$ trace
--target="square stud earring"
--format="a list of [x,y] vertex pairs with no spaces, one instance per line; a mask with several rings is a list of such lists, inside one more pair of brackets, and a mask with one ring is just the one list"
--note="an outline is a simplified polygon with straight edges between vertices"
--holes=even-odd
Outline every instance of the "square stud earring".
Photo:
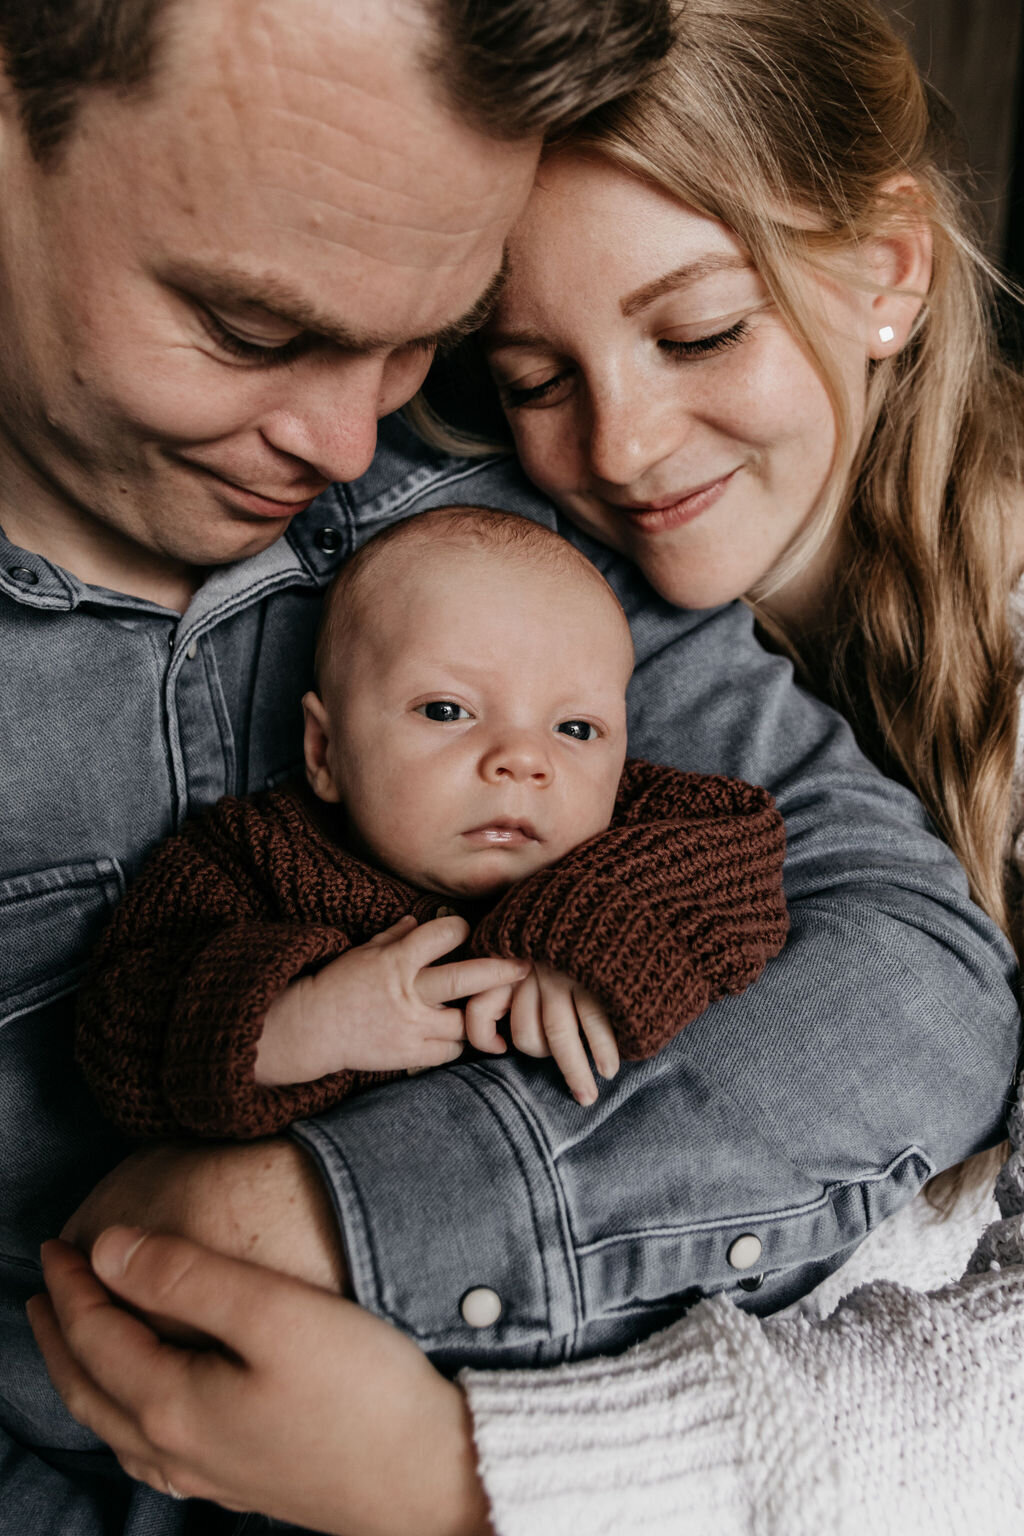
[[895,333],[894,329],[891,325],[887,325],[880,328],[878,333],[881,343],[889,343],[893,341],[895,337]]

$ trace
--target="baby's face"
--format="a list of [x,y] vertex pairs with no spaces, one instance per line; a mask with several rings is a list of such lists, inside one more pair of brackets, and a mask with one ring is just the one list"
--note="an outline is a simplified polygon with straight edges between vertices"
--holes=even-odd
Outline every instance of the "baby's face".
[[328,762],[335,787],[363,849],[375,861],[423,888],[464,899],[493,896],[608,826],[626,751],[625,692],[634,659],[625,623],[610,596],[586,576],[507,554],[439,543],[414,545],[390,555],[382,578],[361,602],[361,619],[325,687],[329,729]]

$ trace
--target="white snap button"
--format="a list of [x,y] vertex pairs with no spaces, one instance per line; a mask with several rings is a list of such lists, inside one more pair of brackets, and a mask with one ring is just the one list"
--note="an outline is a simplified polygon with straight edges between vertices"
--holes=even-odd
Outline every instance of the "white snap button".
[[460,1304],[461,1315],[468,1326],[477,1329],[489,1328],[497,1321],[502,1312],[502,1302],[500,1297],[494,1290],[487,1287],[476,1287],[465,1293]]
[[730,1266],[736,1269],[746,1269],[752,1266],[762,1255],[762,1243],[756,1235],[750,1234],[744,1234],[736,1239],[730,1246],[727,1253],[727,1259]]
[[187,659],[194,660],[197,655],[198,645],[196,640],[193,640],[188,647],[186,653]]

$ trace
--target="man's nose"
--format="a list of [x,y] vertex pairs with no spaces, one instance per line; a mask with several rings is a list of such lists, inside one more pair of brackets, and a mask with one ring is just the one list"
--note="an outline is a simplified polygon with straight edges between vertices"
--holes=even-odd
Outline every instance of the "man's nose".
[[542,787],[550,783],[553,777],[553,767],[548,746],[542,735],[531,731],[515,731],[506,734],[486,751],[480,761],[479,770],[482,778],[493,785],[503,781],[529,783]]
[[319,479],[346,482],[356,479],[368,470],[376,448],[377,421],[409,400],[425,377],[431,358],[427,348],[404,348],[387,355],[347,353],[333,347],[319,355],[313,354],[282,373],[280,394],[259,424],[264,438],[276,450],[309,465]]

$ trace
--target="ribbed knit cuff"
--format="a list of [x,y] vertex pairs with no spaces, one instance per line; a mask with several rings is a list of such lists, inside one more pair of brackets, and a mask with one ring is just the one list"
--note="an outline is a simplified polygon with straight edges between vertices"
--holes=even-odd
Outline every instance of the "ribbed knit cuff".
[[311,1115],[338,1101],[352,1087],[353,1072],[339,1072],[311,1083],[267,1088],[255,1083],[255,1062],[266,1013],[274,999],[294,980],[312,966],[321,966],[350,948],[346,935],[331,927],[284,923],[254,922],[235,926],[216,936],[196,960],[182,983],[164,1049],[162,1077],[167,1103],[182,1127],[196,1135],[247,1138],[276,1133],[297,1118]]
[[[762,1323],[720,1298],[703,1303],[676,1325],[616,1358],[602,1358],[540,1372],[463,1372],[459,1378],[471,1410],[481,1472],[497,1536],[713,1536],[754,1536],[761,1531],[787,1532],[787,1536],[815,1536],[841,1530],[836,1486],[819,1428],[793,1391],[790,1375],[766,1342]],[[776,1522],[783,1494],[784,1524]]]

